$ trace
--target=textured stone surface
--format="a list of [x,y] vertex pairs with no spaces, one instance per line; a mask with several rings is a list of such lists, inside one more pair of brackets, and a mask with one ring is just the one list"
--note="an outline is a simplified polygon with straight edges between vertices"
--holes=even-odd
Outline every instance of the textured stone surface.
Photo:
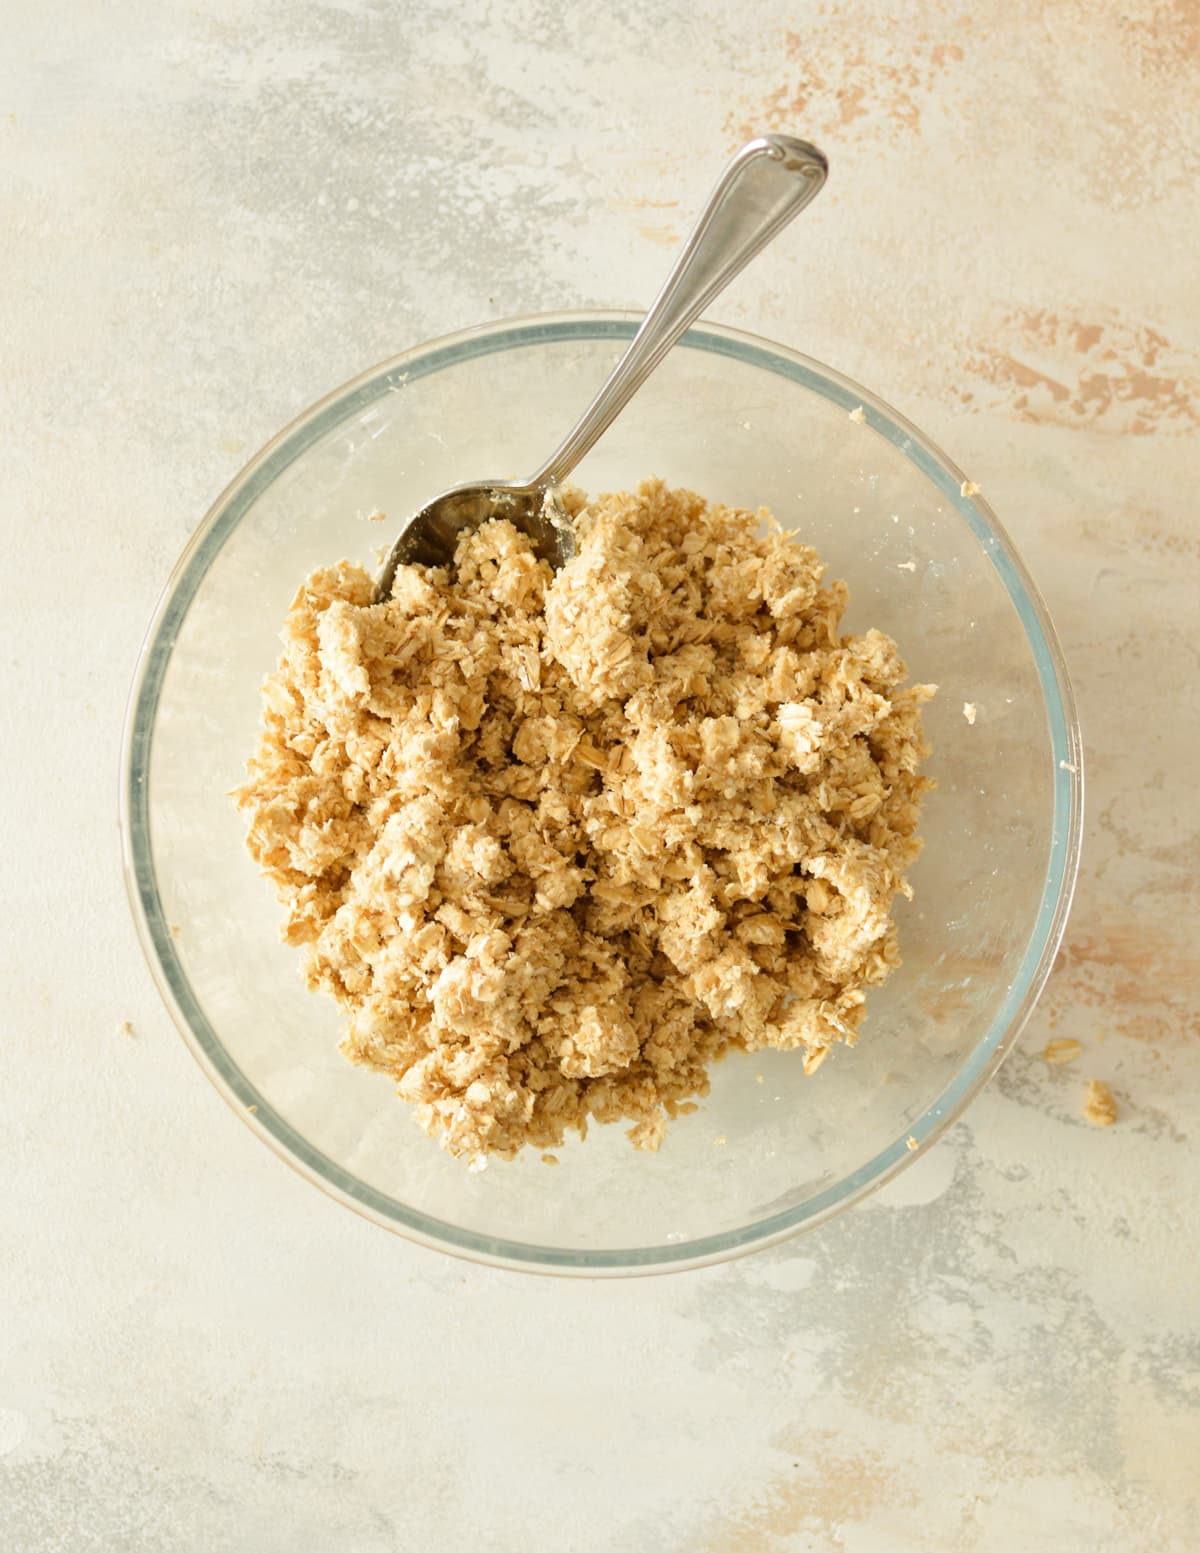
[[[911,1549],[1182,1553],[1196,1546],[1200,1347],[1194,1279],[1200,1079],[1196,991],[1200,369],[1195,254],[1200,237],[1200,16],[1192,0],[935,3],[889,11],[869,3],[438,4],[50,3],[8,7],[0,66],[0,506],[7,585],[0,634],[5,693],[0,1098],[0,1526],[13,1553],[182,1549],[376,1553],[400,1547],[882,1553]],[[121,710],[138,639],[172,560],[216,491],[267,436],[318,395],[370,362],[451,327],[551,307],[644,303],[726,151],[761,126],[812,133],[835,165],[829,192],[720,302],[715,315],[796,345],[877,387],[969,468],[1014,534],[1057,616],[1082,702],[1092,781],[1084,875],[1063,959],[1019,1052],[947,1140],[863,1209],[793,1244],[720,1269],[621,1286],[542,1282],[461,1265],[399,1242],[338,1208],[271,1159],[201,1080],[157,1001],[127,920],[114,819]],[[1102,1132],[1081,1119],[1084,1078],[1110,1082],[1121,1118]],[[1085,1043],[1081,1061],[1052,1069],[1036,1055],[1051,1035]]]

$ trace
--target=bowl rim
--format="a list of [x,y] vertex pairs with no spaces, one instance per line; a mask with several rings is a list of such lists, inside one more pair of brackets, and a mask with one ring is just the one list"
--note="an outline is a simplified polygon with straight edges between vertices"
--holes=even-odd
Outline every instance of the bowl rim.
[[327,430],[408,381],[474,358],[510,349],[575,340],[627,342],[642,320],[634,311],[582,310],[518,317],[477,325],[424,342],[363,372],[316,401],[261,448],[217,496],[170,571],[139,648],[123,725],[119,817],[124,877],[138,938],[162,1000],[198,1065],[242,1121],[302,1176],[357,1213],[417,1243],[493,1267],[596,1278],[660,1273],[710,1265],[758,1250],[824,1222],[874,1192],[917,1159],[946,1131],[999,1068],[1025,1025],[1052,968],[1064,932],[1077,879],[1082,843],[1084,778],[1082,739],[1067,667],[1048,609],[1014,545],[980,492],[934,442],[872,391],[808,356],[763,337],[704,320],[689,329],[676,346],[734,358],[804,386],[848,412],[862,409],[866,424],[887,439],[939,489],[978,540],[1014,604],[1034,658],[1047,719],[1054,770],[1051,843],[1042,895],[1019,968],[987,1031],[937,1098],[909,1129],[852,1172],[797,1207],[777,1212],[740,1228],[663,1246],[574,1251],[486,1235],[422,1213],[359,1180],[306,1141],[254,1088],[217,1037],[184,971],[158,893],[151,840],[147,782],[159,696],[179,627],[224,540],[263,490]]

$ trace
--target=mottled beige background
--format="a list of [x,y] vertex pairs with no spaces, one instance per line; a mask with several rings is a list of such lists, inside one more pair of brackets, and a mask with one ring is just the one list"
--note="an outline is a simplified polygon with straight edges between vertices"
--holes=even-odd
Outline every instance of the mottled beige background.
[[[1200,1545],[1200,1324],[1197,1313],[1197,932],[1200,613],[1200,4],[1186,0],[767,5],[754,0],[461,3],[10,0],[0,17],[0,464],[4,930],[0,943],[0,1541],[6,1553],[200,1549],[285,1553],[534,1548],[712,1552],[1189,1553]],[[120,713],[139,637],[173,557],[217,490],[267,436],[320,393],[382,356],[458,325],[547,307],[644,304],[726,152],[764,126],[812,134],[831,153],[834,175],[825,196],[720,302],[715,316],[793,344],[871,384],[934,435],[985,489],[1043,585],[1070,657],[1085,721],[1091,783],[1085,872],[1063,959],[1019,1053],[951,1136],[864,1209],[786,1247],[718,1270],[622,1286],[548,1284],[440,1260],[354,1219],[279,1166],[202,1083],[155,997],[126,920],[114,820]],[[1081,1120],[1085,1078],[1111,1082],[1121,1119],[1102,1133]],[[1052,1033],[1085,1043],[1079,1063],[1052,1070],[1037,1055]]]

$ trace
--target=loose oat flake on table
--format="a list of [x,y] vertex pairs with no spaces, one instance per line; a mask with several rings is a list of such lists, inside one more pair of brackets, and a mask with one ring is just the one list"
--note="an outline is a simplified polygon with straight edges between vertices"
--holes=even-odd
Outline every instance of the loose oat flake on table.
[[285,940],[303,947],[307,985],[331,993],[345,1011],[344,1053],[391,1076],[427,1131],[452,1153],[473,1159],[553,1147],[590,1121],[628,1120],[634,1145],[656,1149],[670,1119],[708,1089],[708,1064],[728,1049],[792,1049],[811,1072],[833,1042],[856,1040],[866,991],[898,962],[892,903],[916,854],[926,685],[908,685],[895,643],[878,631],[840,635],[847,588],[826,580],[817,553],[782,532],[767,513],[733,509],[650,480],[633,493],[564,497],[579,530],[579,554],[555,576],[511,525],[494,521],[460,541],[454,571],[401,567],[391,599],[372,605],[373,579],[349,562],[312,573],[285,619],[281,666],[264,684],[262,738],[236,800],[249,816],[248,845],[286,906]]

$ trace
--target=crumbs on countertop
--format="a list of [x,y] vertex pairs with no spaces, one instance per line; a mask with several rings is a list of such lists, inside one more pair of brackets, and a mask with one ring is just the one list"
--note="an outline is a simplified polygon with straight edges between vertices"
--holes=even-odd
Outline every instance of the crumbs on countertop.
[[1048,1065],[1059,1066],[1071,1063],[1083,1053],[1083,1045],[1079,1040],[1067,1038],[1060,1038],[1049,1041],[1041,1053],[1043,1059]]
[[1084,1114],[1088,1121],[1099,1128],[1113,1125],[1117,1119],[1117,1107],[1115,1098],[1107,1083],[1101,1080],[1093,1079],[1088,1084],[1085,1099]]

